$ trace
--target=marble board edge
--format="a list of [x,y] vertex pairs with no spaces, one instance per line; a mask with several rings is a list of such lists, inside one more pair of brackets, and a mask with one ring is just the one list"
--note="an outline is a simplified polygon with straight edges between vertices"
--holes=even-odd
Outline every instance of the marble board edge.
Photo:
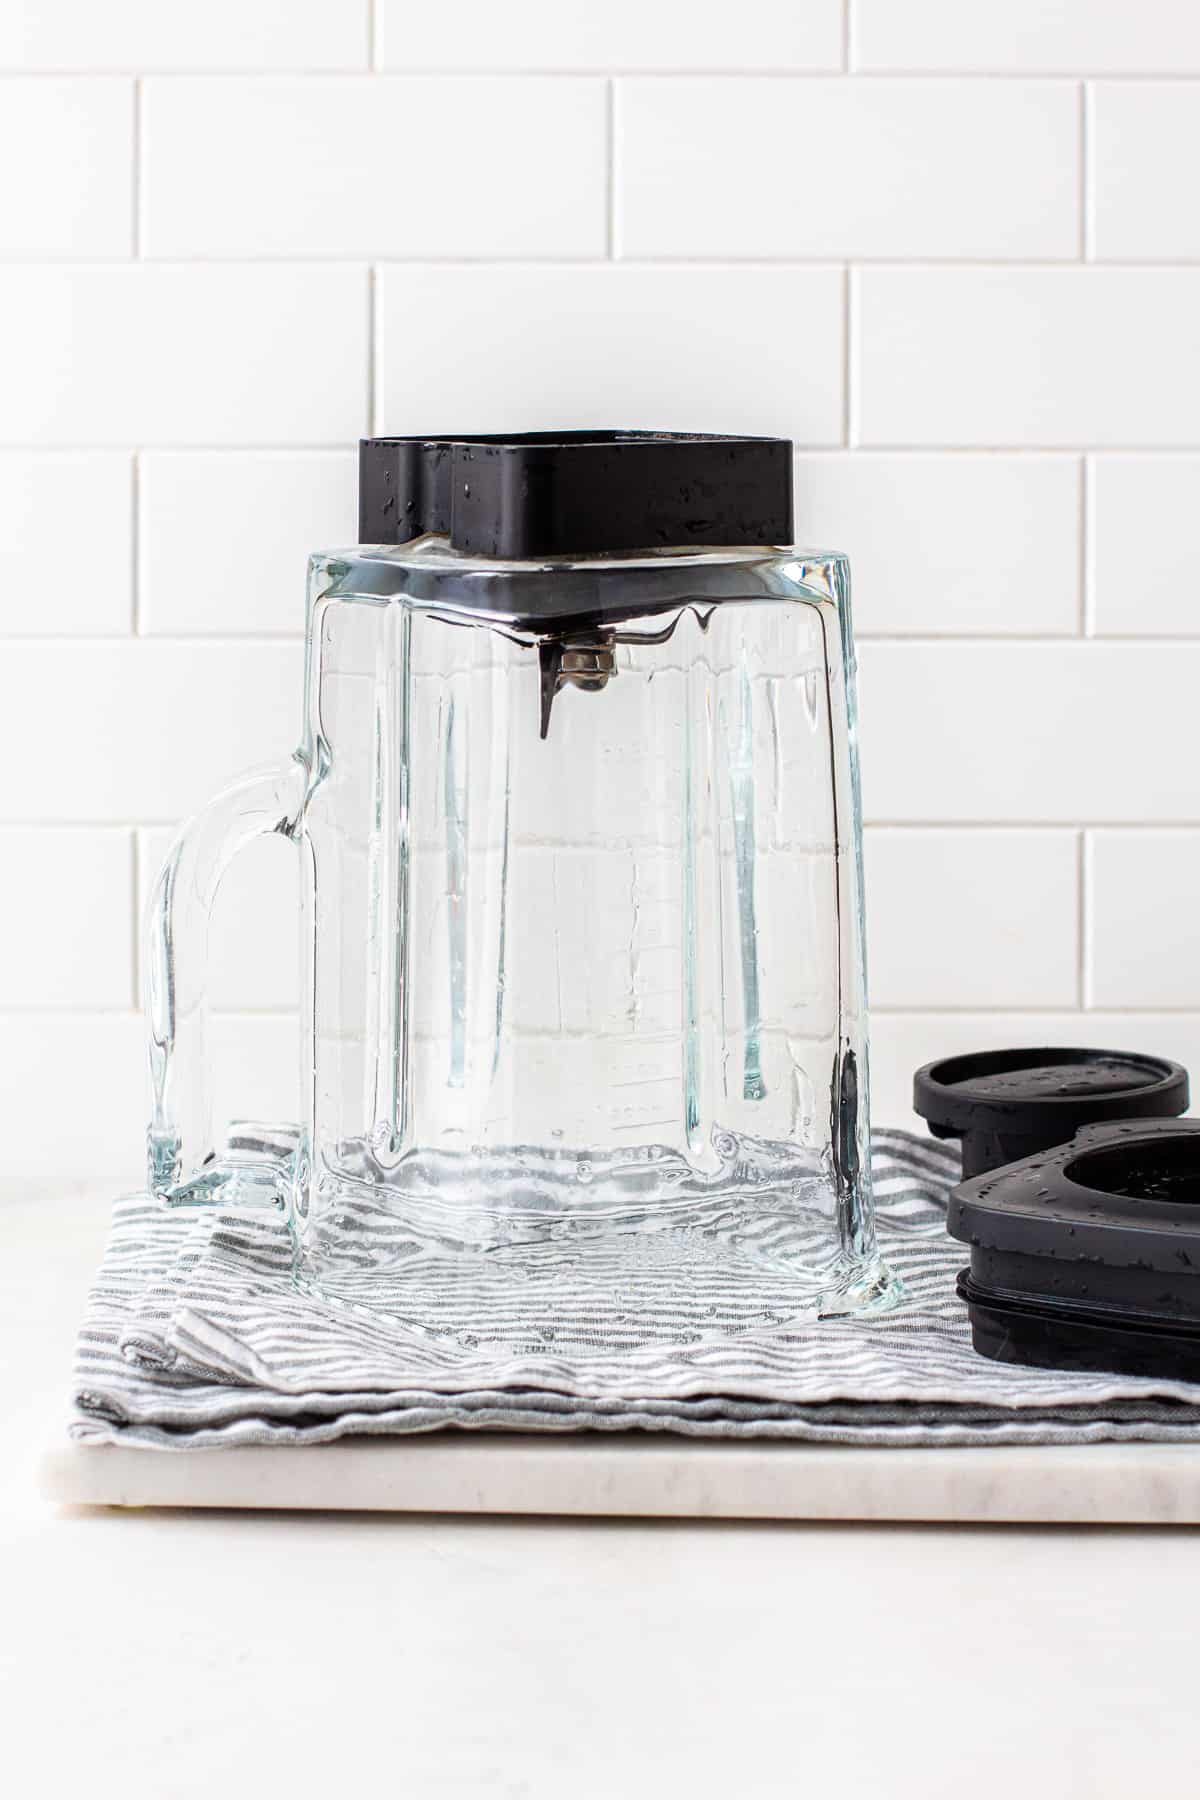
[[258,1446],[182,1451],[57,1442],[43,1450],[38,1471],[42,1497],[59,1506],[771,1520],[994,1523],[1200,1524],[1200,1446],[1129,1443],[1062,1447],[868,1448],[782,1443],[718,1443],[646,1438],[555,1438],[494,1433],[480,1436],[348,1439],[322,1446]]

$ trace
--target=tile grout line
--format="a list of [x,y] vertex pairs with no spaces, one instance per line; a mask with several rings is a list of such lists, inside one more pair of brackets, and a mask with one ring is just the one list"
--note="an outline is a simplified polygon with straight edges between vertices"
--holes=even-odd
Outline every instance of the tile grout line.
[[[862,458],[900,458],[915,461],[961,458],[975,462],[1038,461],[1051,462],[1082,458],[1183,462],[1200,456],[1200,439],[1187,444],[1149,446],[1145,444],[1090,446],[1073,443],[1037,445],[936,442],[921,443],[875,442],[854,446]],[[22,455],[37,459],[76,455],[111,456],[136,450],[142,454],[207,457],[268,455],[293,458],[357,451],[357,438],[296,441],[158,441],[135,446],[127,440],[110,439],[87,441],[65,438],[56,441],[0,440],[0,456]],[[796,440],[796,455],[806,459],[845,458],[846,446],[840,441]],[[398,265],[367,265],[379,275]]]
[[[302,625],[287,631],[243,630],[227,627],[212,631],[153,631],[144,633],[148,642],[186,646],[192,650],[223,645],[235,646],[243,650],[248,647],[302,646],[305,636]],[[43,650],[86,649],[93,653],[128,644],[129,631],[112,631],[107,633],[68,632],[53,634],[0,635],[0,640],[11,652],[21,648]]]
[[1092,532],[1092,495],[1087,455],[1080,455],[1079,460],[1079,524],[1078,569],[1079,591],[1078,606],[1078,619],[1079,637],[1090,637],[1088,591],[1088,541]]
[[[1192,837],[1200,833],[1200,817],[1164,819],[1090,818],[1083,824],[1076,818],[1031,819],[1008,816],[983,819],[955,818],[891,818],[872,815],[864,819],[864,830],[874,835],[919,833],[995,835],[1032,834],[1071,835],[1081,830]],[[0,815],[0,832],[14,831],[29,832],[55,831],[108,832],[173,829],[179,825],[180,813],[117,817],[68,815],[46,816]],[[4,1000],[0,994],[0,1011]]]
[[1194,648],[1200,645],[1200,634],[1183,633],[1152,635],[1148,633],[1127,634],[1107,633],[1092,639],[1084,646],[1075,631],[1010,633],[991,631],[949,633],[932,631],[887,632],[865,628],[855,631],[856,640],[884,645],[919,645],[924,648],[944,644],[960,647],[1020,647],[1039,650],[1047,646],[1098,649],[1107,645],[1140,646],[1161,650],[1169,648]]
[[[142,1018],[144,1011],[140,998],[133,1006],[101,1004],[88,1005],[56,1004],[0,1004],[0,1018],[35,1018],[40,1020],[73,1018],[130,1020]],[[234,1021],[270,1019],[298,1022],[300,1008],[281,1006],[249,1006],[229,1007],[213,1005],[207,1014],[210,1020]]]
[[[1080,1008],[1069,1005],[1001,1005],[978,1002],[957,1005],[946,1003],[913,1003],[904,1005],[872,1002],[870,1014],[890,1019],[975,1016],[984,1018],[1025,1016],[1066,1018],[1081,1017]],[[141,1018],[143,1010],[140,1000],[136,1005],[0,1004],[0,1019],[60,1020],[74,1018],[131,1020]],[[1122,1004],[1089,1007],[1087,1014],[1089,1021],[1099,1017],[1188,1019],[1200,1022],[1200,1005]],[[212,1006],[209,1019],[228,1021],[281,1020],[297,1022],[299,1008],[280,1006],[243,1007]]]
[[[1074,823],[1012,823],[1006,820],[996,820],[991,822],[969,821],[940,822],[932,819],[924,822],[911,820],[900,822],[875,820],[864,823],[864,833],[876,839],[891,837],[898,839],[910,839],[915,836],[951,838],[970,837],[1008,838],[1035,835],[1074,838],[1081,827]],[[797,848],[796,855],[825,853]]]
[[1080,488],[1080,574],[1079,623],[1081,636],[1085,639],[1097,641],[1095,626],[1095,568],[1094,564],[1095,472],[1091,456],[1084,454],[1081,459]]
[[[1033,653],[1063,649],[1100,655],[1141,650],[1149,652],[1183,651],[1190,654],[1200,650],[1200,634],[1103,633],[1081,639],[1076,629],[1052,632],[880,631],[865,627],[855,631],[857,643],[885,649],[898,648],[926,651],[942,649],[974,652],[1010,649]],[[226,643],[243,647],[249,644],[266,647],[303,644],[303,626],[285,629],[247,629],[226,625],[214,630],[162,630],[138,632],[154,642],[204,648]],[[15,652],[24,649],[80,649],[101,650],[127,642],[129,628],[108,631],[10,632],[0,630],[0,642]]]
[[133,83],[132,97],[131,148],[131,252],[134,260],[143,260],[143,210],[142,149],[144,128],[143,111],[144,83],[139,76]]
[[[135,262],[144,262],[146,238],[144,162],[145,128],[145,82],[140,74],[133,83],[132,176],[132,254]],[[130,615],[132,633],[135,639],[143,635],[142,527],[141,448],[135,445],[132,452],[131,479],[131,531],[132,537]],[[136,930],[136,891],[135,887],[135,934]]]
[[1077,95],[1076,152],[1078,160],[1076,175],[1076,260],[1086,262],[1088,258],[1087,200],[1087,82],[1082,79],[1078,84]]
[[135,827],[130,831],[132,883],[131,929],[132,933],[132,1004],[135,1012],[140,1010],[141,983],[140,902],[141,855],[139,830]]
[[843,393],[842,448],[847,451],[854,447],[858,435],[856,370],[854,354],[854,336],[856,331],[858,298],[856,270],[847,263],[844,274],[843,311],[842,321],[843,337]]
[[131,460],[130,509],[131,552],[130,576],[131,584],[131,602],[130,623],[133,637],[143,636],[143,569],[142,492],[141,450],[133,449]]
[[854,0],[842,0],[841,73],[847,75],[853,72],[855,57],[855,29]]
[[1076,857],[1077,887],[1077,1006],[1082,1013],[1090,1010],[1089,972],[1091,963],[1090,950],[1091,912],[1089,886],[1091,878],[1089,836],[1086,827],[1077,832]]
[[605,226],[606,259],[610,261],[616,260],[617,123],[616,116],[616,79],[611,76],[606,80],[605,97],[605,143],[606,147]]
[[[695,275],[734,270],[752,274],[775,270],[809,274],[840,272],[849,254],[857,267],[879,273],[930,276],[1003,273],[1015,276],[1085,271],[1097,275],[1128,271],[1149,276],[1195,278],[1200,271],[1200,253],[1188,252],[1175,257],[1108,254],[1082,264],[1077,251],[1056,255],[928,253],[902,257],[893,253],[831,247],[823,250],[743,253],[709,251],[645,254],[622,257],[622,266],[644,273],[684,272]],[[504,269],[530,272],[564,269],[586,272],[604,269],[608,259],[601,253],[512,251],[416,251],[375,254],[366,249],[334,250],[303,248],[261,253],[242,247],[137,257],[139,264],[157,269],[246,271],[267,269],[301,276],[315,269],[354,269],[376,264],[406,271]],[[130,269],[130,255],[95,254],[89,255],[0,249],[0,268],[15,271],[86,274]],[[1173,443],[1127,446],[1118,441],[1099,448],[1176,448]]]
[[628,64],[589,67],[578,64],[511,64],[471,67],[447,63],[431,63],[386,69],[376,65],[282,66],[278,63],[241,66],[220,65],[156,66],[141,62],[134,66],[71,66],[7,67],[0,69],[0,84],[72,80],[84,83],[97,80],[146,78],[167,81],[203,80],[237,82],[291,79],[302,81],[363,81],[378,73],[398,81],[431,79],[462,82],[528,80],[595,79],[607,72],[635,79],[684,82],[689,80],[803,82],[831,81],[849,72],[866,84],[921,82],[1072,85],[1084,80],[1119,85],[1200,83],[1200,62],[1189,68],[1152,68],[1129,70],[1074,66],[1045,69],[1008,69],[979,66],[943,67],[913,66],[842,68],[838,62],[780,68],[778,63],[739,66]]
[[[199,652],[224,648],[231,652],[249,649],[294,650],[304,646],[303,628],[243,630],[226,625],[208,632],[159,630],[145,620],[143,598],[139,594],[137,619],[128,616],[122,626],[103,633],[69,631],[36,634],[0,633],[0,643],[8,654],[85,651],[96,655],[136,643]],[[1200,638],[1150,639],[1099,637],[1083,639],[1075,632],[1028,638],[915,635],[883,637],[866,630],[856,633],[856,641],[862,650],[881,651],[900,649],[934,655],[941,664],[941,652],[971,652],[975,662],[974,652],[1016,649],[1034,657],[1039,653],[1095,647],[1101,651],[1135,652],[1141,649],[1187,653],[1190,662],[1200,646]],[[1028,666],[1028,657],[1022,657],[1022,666]]]
[[1166,835],[1194,835],[1200,832],[1200,816],[1189,818],[1175,817],[1167,819],[1089,817],[1083,824],[1078,818],[1033,819],[1016,817],[970,818],[957,816],[949,818],[896,818],[868,815],[863,822],[863,831],[876,832],[1008,833],[1071,833],[1079,830]]
[[1085,263],[1094,263],[1094,226],[1093,213],[1092,142],[1093,128],[1091,83],[1085,79],[1080,82],[1079,97],[1079,150],[1080,158],[1079,181],[1079,258]]
[[373,265],[368,269],[367,370],[367,436],[377,435],[379,357],[378,352],[380,285],[378,267]]
[[1108,1004],[1081,1009],[1073,1006],[999,1005],[980,1002],[961,1005],[944,1004],[882,1005],[871,1003],[870,1015],[891,1018],[976,1017],[988,1019],[1019,1016],[1078,1019],[1090,1026],[1099,1018],[1137,1018],[1160,1017],[1175,1020],[1194,1020],[1200,1023],[1200,1008],[1194,1005],[1132,1004]]
[[127,441],[83,442],[0,442],[0,455],[18,455],[50,458],[66,456],[136,454],[212,457],[265,455],[300,458],[357,451],[356,440],[296,443],[264,442],[156,442],[134,446]]

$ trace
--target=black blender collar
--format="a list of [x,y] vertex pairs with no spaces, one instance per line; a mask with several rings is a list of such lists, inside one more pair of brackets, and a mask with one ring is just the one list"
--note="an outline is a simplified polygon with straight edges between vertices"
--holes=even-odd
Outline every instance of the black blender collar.
[[793,534],[791,441],[784,439],[665,432],[608,430],[372,438],[360,442],[359,541],[363,544],[401,544],[427,532],[446,533],[453,548],[469,554],[515,560],[626,553],[676,547],[789,545]]

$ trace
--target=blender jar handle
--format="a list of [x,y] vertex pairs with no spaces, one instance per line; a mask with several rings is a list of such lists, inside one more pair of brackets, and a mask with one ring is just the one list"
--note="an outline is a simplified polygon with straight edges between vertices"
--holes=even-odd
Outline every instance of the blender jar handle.
[[[212,906],[225,871],[239,851],[256,838],[276,833],[295,840],[306,786],[306,767],[298,757],[288,764],[249,772],[228,786],[182,827],[162,866],[149,901],[144,932],[145,999],[152,1111],[147,1136],[149,1190],[176,1204],[216,1200],[233,1171],[220,1162],[212,1134],[211,1101],[206,1054],[208,933]],[[261,1188],[267,1173],[266,1194],[254,1196],[279,1204],[279,1155],[250,1184]]]

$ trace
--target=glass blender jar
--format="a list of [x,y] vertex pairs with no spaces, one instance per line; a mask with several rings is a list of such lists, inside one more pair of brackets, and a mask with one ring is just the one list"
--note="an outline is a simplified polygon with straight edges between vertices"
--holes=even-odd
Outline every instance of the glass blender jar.
[[[361,447],[360,546],[311,558],[303,737],[291,761],[236,783],[182,830],[162,870],[149,908],[150,1187],[169,1203],[280,1204],[292,1225],[299,1278],[327,1294],[373,1305],[373,1279],[414,1257],[554,1271],[599,1256],[616,1281],[635,1281],[640,1258],[675,1256],[681,1283],[769,1270],[790,1316],[841,1314],[891,1304],[896,1290],[877,1253],[871,1207],[860,831],[848,569],[841,556],[790,549],[792,446],[783,440],[630,432],[366,440]],[[215,1142],[209,1128],[204,1030],[207,918],[221,873],[240,846],[268,831],[294,842],[303,866],[302,1116],[296,1126],[244,1125]]]

